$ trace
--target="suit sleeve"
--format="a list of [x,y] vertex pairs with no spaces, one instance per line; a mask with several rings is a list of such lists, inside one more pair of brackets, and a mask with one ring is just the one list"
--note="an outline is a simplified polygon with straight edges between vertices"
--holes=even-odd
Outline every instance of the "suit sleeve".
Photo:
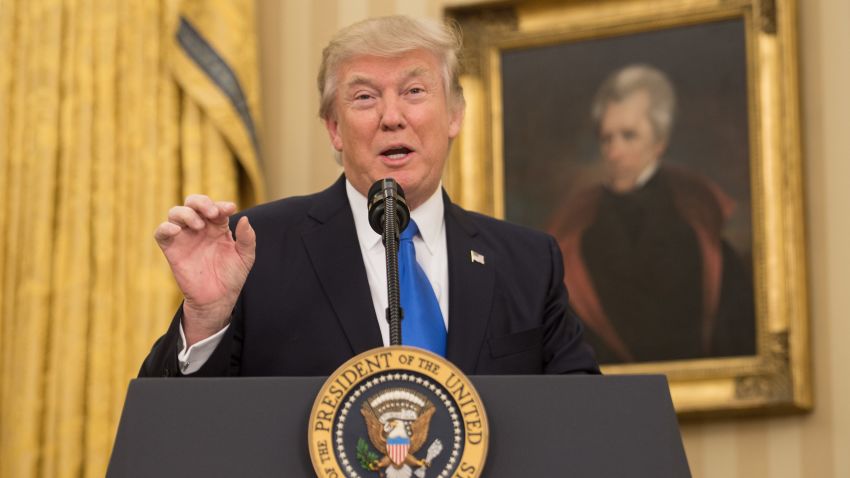
[[583,336],[583,326],[580,319],[570,305],[568,293],[564,281],[564,274],[562,254],[554,238],[548,237],[549,249],[551,260],[551,274],[549,280],[543,322],[544,373],[551,374],[583,373],[590,374],[601,374],[592,347],[585,342]]
[[235,376],[239,375],[242,340],[242,334],[241,299],[232,313],[230,325],[213,353],[200,369],[188,376],[181,373],[178,361],[178,354],[180,343],[179,327],[182,319],[182,305],[177,311],[166,333],[155,342],[150,352],[144,361],[139,372],[139,377],[210,377]]

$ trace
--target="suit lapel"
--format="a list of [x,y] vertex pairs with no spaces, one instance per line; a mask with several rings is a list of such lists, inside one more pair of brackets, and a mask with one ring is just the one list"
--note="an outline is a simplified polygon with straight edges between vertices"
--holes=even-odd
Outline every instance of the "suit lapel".
[[335,312],[340,325],[344,331],[351,345],[353,353],[357,354],[382,345],[382,339],[376,319],[367,277],[353,219],[345,190],[345,182],[344,177],[318,196],[316,202],[308,213],[314,222],[314,226],[306,230],[301,236],[321,285]]
[[[376,321],[367,278],[353,220],[345,191],[345,179],[341,178],[332,187],[320,194],[308,214],[314,223],[302,233],[302,239],[320,283],[334,310],[340,325],[348,339],[354,355],[382,345],[380,330]],[[454,205],[444,193],[449,277],[449,331],[447,341],[447,358],[467,373],[473,373],[482,347],[491,311],[497,257],[483,241],[477,229],[464,210]],[[472,251],[483,256],[484,264],[471,260]]]
[[[485,244],[478,231],[466,212],[451,203],[448,196],[444,193],[449,275],[449,329],[447,343],[447,358],[466,373],[474,373],[484,340],[485,334],[491,313],[496,261],[495,253]],[[480,260],[472,261],[472,253],[480,254]]]

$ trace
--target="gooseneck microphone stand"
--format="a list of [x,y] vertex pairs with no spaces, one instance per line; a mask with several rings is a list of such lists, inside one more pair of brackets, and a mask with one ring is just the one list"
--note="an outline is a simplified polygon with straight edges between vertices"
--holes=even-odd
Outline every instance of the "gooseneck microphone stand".
[[386,310],[386,318],[389,324],[389,331],[390,345],[401,345],[401,321],[403,317],[403,311],[400,305],[400,296],[398,262],[399,236],[409,223],[410,215],[401,186],[392,177],[376,181],[371,187],[367,196],[369,217],[369,222],[374,231],[382,235],[382,239],[386,252],[386,262],[388,297],[388,306]]

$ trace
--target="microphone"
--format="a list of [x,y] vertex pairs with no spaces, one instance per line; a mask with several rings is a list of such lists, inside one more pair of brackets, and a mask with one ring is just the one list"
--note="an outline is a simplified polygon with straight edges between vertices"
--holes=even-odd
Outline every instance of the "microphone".
[[398,264],[398,249],[399,235],[408,225],[410,218],[410,212],[405,200],[403,189],[393,178],[385,178],[374,183],[370,188],[367,196],[369,223],[375,232],[381,234],[386,253],[387,286],[388,292],[388,306],[386,310],[386,318],[389,324],[389,331],[390,345],[401,345],[401,321],[403,317],[403,312],[400,305],[400,294]]
[[395,218],[394,228],[399,235],[408,226],[410,214],[402,187],[392,178],[377,180],[370,188],[367,197],[369,216],[369,223],[375,232],[384,236],[385,232],[385,217]]

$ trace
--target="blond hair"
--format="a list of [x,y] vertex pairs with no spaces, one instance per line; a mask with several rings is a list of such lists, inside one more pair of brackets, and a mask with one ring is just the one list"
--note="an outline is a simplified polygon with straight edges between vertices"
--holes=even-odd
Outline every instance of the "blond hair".
[[461,37],[458,28],[453,24],[445,24],[430,20],[416,19],[400,15],[363,20],[339,31],[323,51],[322,60],[317,80],[320,94],[320,103],[319,116],[324,119],[330,119],[333,113],[334,98],[338,85],[337,73],[342,64],[354,57],[364,55],[394,58],[414,50],[423,49],[432,53],[440,60],[445,92],[450,106],[455,108],[464,106],[463,92],[459,82],[460,69],[458,56],[461,46]]

